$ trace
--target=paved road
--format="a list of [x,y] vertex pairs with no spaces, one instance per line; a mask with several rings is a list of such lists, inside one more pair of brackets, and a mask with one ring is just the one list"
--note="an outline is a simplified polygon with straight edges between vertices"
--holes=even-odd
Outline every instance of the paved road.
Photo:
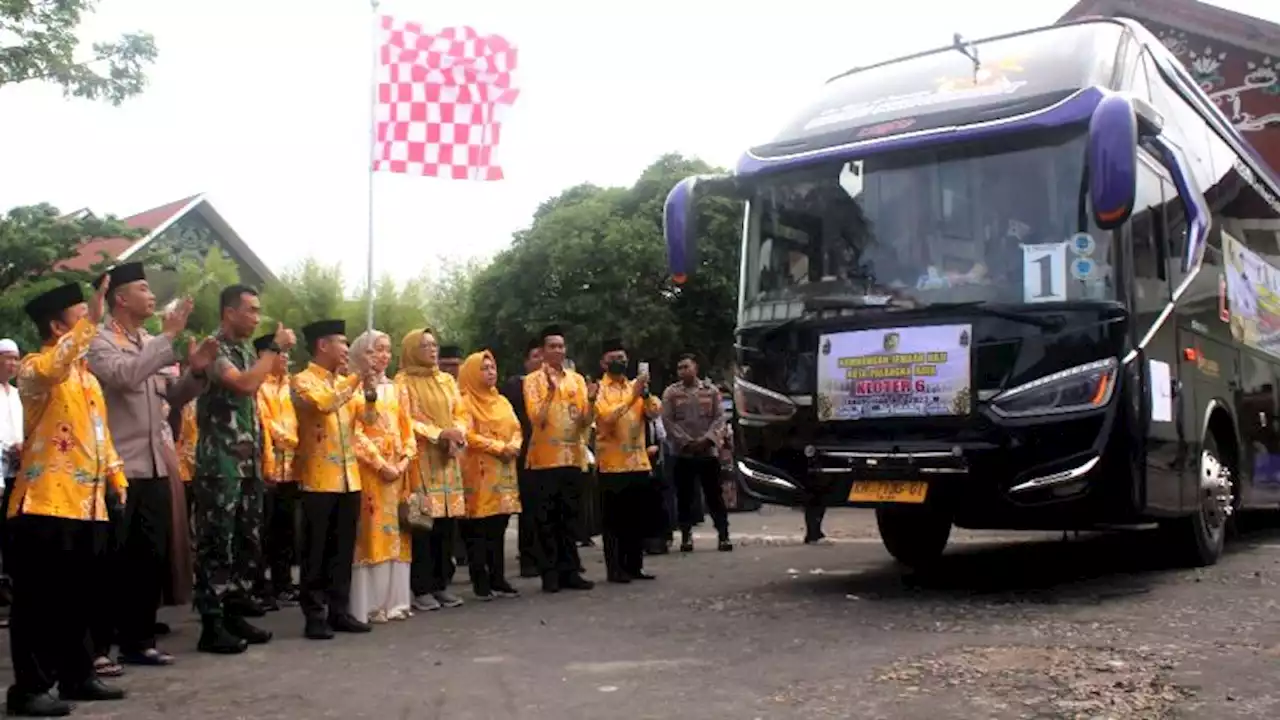
[[[903,575],[874,540],[874,525],[863,511],[834,512],[827,523],[836,544],[821,548],[799,544],[800,514],[770,507],[761,513],[734,516],[735,529],[745,534],[734,554],[716,553],[708,537],[696,553],[651,559],[658,581],[548,597],[520,580],[527,597],[431,613],[363,635],[320,644],[303,640],[297,610],[286,610],[267,619],[278,639],[235,659],[211,658],[193,653],[198,626],[187,613],[167,611],[179,628],[166,647],[180,654],[180,664],[161,670],[134,670],[124,681],[133,696],[123,703],[82,706],[77,717],[137,719],[336,718],[558,719],[725,718],[995,719],[1030,718],[1280,718],[1280,625],[1277,621],[1280,531],[1251,530],[1222,563],[1208,570],[1168,570],[1152,560],[1158,539],[1151,534],[1089,536],[1064,542],[1058,537],[961,533],[942,572],[927,578]],[[597,550],[587,556],[590,577],[604,575]]]

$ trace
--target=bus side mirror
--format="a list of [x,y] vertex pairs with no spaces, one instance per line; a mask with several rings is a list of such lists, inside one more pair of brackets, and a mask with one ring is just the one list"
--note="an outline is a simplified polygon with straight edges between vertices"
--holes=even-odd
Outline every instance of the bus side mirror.
[[1088,157],[1090,198],[1094,220],[1099,228],[1109,230],[1121,226],[1132,214],[1136,190],[1138,139],[1138,120],[1133,106],[1127,97],[1116,94],[1109,94],[1099,102],[1090,120],[1088,132]]
[[663,228],[668,252],[669,269],[676,284],[683,284],[697,267],[697,222],[696,205],[699,197],[709,194],[732,194],[733,179],[726,175],[698,175],[685,178],[677,183],[668,194],[664,208]]

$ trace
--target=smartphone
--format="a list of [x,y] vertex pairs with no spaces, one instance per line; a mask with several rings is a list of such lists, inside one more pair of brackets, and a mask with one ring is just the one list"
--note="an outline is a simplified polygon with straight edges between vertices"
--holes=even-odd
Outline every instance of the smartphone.
[[638,374],[648,375],[650,370],[650,363],[646,361],[642,361],[638,363]]

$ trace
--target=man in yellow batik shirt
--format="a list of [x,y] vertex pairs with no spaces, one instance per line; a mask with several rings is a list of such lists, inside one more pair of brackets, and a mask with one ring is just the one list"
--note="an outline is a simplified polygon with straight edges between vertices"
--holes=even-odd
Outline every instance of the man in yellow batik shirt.
[[[293,471],[293,462],[298,443],[297,420],[292,401],[288,371],[289,361],[288,354],[276,354],[272,372],[259,388],[256,400],[263,430],[263,476],[266,486],[264,509],[263,562],[260,566],[258,594],[267,610],[278,609],[281,604],[294,604],[298,596],[293,580],[292,569],[295,564],[295,529],[299,490]],[[269,349],[274,339],[273,334],[265,334],[254,341],[255,350],[261,355]]]
[[[13,588],[10,641],[14,680],[7,693],[7,714],[44,717],[68,715],[71,701],[120,700],[125,691],[106,685],[95,676],[88,635],[93,604],[108,602],[93,579],[108,538],[108,501],[123,507],[127,486],[123,465],[112,444],[102,388],[86,367],[85,356],[102,320],[109,279],[103,279],[87,304],[79,284],[72,283],[52,289],[30,301],[25,308],[38,330],[44,346],[21,360],[17,384],[24,412],[25,438],[14,488],[7,509]],[[58,699],[50,693],[55,684],[60,688]]]
[[655,530],[659,499],[647,450],[645,435],[647,421],[658,416],[661,410],[660,401],[649,393],[647,372],[640,373],[634,381],[627,380],[628,355],[621,340],[613,339],[603,343],[601,361],[603,376],[595,403],[596,427],[596,460],[602,498],[604,555],[608,582],[628,583],[634,580],[650,580],[655,577],[643,570],[643,540]]
[[[347,375],[349,349],[343,320],[321,320],[302,328],[313,362],[290,379],[298,427],[298,449],[293,463],[300,490],[303,525],[300,604],[306,618],[305,637],[315,640],[332,639],[334,632],[369,633],[371,626],[350,616],[349,604],[358,519],[361,508],[361,481],[353,440],[354,422],[364,407],[365,397],[371,393],[376,401],[376,377]],[[364,395],[358,394],[363,382]]]
[[563,331],[557,326],[549,326],[540,333],[543,345],[543,367],[525,376],[523,383],[524,400],[531,427],[530,445],[525,459],[530,476],[530,498],[521,500],[525,511],[533,513],[537,537],[534,550],[544,592],[557,593],[561,588],[584,590],[593,588],[595,584],[583,578],[575,531],[580,502],[581,473],[586,464],[586,449],[583,439],[584,431],[595,420],[594,400],[582,376],[565,366],[566,345]]

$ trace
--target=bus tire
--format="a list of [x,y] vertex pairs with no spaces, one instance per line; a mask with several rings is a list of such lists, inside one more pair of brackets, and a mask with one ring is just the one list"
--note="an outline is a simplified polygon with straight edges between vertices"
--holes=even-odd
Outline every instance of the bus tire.
[[1211,431],[1204,439],[1197,471],[1197,500],[1195,510],[1188,516],[1167,521],[1160,528],[1166,533],[1176,562],[1180,565],[1202,567],[1213,565],[1221,558],[1235,502],[1234,468],[1231,453],[1222,451],[1215,433]]
[[877,526],[884,546],[893,558],[903,565],[915,569],[925,568],[937,562],[943,553],[949,540],[952,524],[950,516],[929,504],[916,505],[885,505],[876,508]]

